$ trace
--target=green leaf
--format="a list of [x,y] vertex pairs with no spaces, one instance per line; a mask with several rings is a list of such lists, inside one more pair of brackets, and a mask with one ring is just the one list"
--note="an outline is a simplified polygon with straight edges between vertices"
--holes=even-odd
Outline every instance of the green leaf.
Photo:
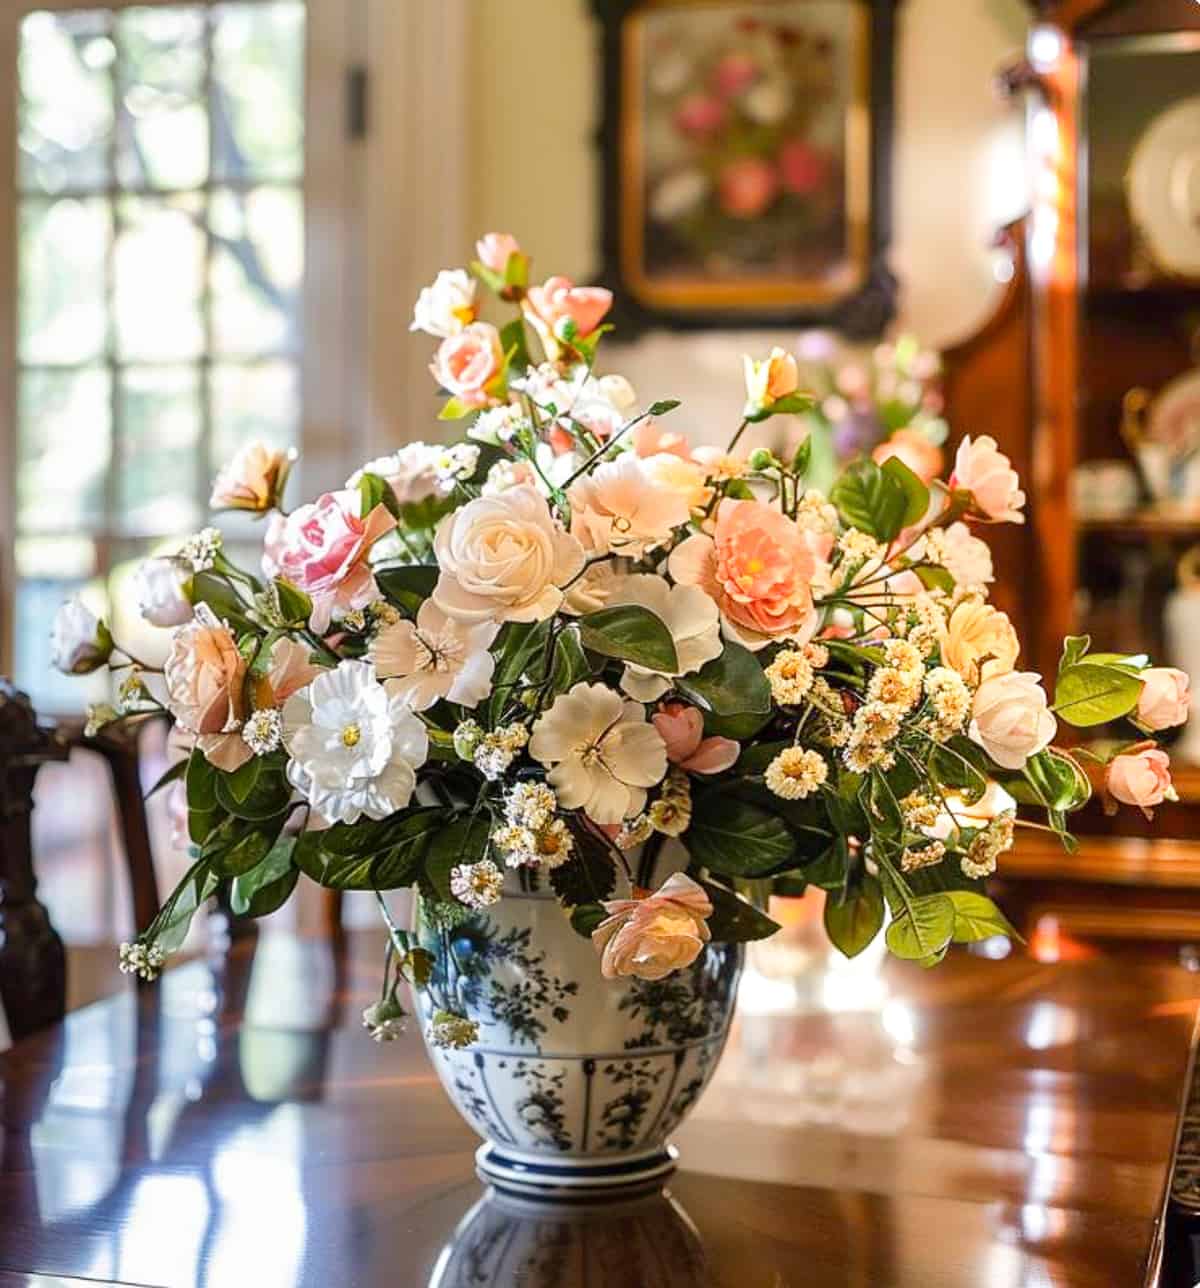
[[571,858],[549,872],[549,883],[560,901],[570,907],[596,904],[612,895],[616,882],[616,874],[613,856],[608,846],[589,829],[582,825],[572,825],[571,830],[574,843]]
[[573,907],[571,911],[570,922],[576,933],[585,938],[590,939],[593,931],[608,915],[606,910],[600,903],[589,903]]
[[886,459],[881,467],[883,474],[899,485],[906,499],[906,506],[903,517],[902,528],[910,527],[923,519],[929,508],[930,493],[926,484],[896,455]]
[[185,782],[188,810],[188,830],[191,841],[197,845],[202,844],[225,815],[217,800],[217,783],[218,773],[199,750],[193,750],[187,763]]
[[501,347],[507,358],[509,365],[519,372],[523,372],[531,365],[523,317],[518,317],[500,329]]
[[798,477],[805,477],[810,469],[813,447],[813,439],[811,431],[799,445],[793,457],[791,464],[791,471]]
[[229,814],[247,821],[266,821],[287,810],[292,794],[292,788],[285,775],[285,757],[272,755],[271,759],[255,757],[232,774],[218,773],[216,780],[216,794],[218,803]]
[[802,414],[812,409],[815,400],[812,395],[797,392],[783,396],[774,400],[764,411],[769,415],[788,414],[795,415]]
[[727,481],[724,486],[724,496],[731,499],[740,500],[756,500],[756,493],[744,479],[736,478]]
[[547,621],[538,623],[509,623],[500,634],[495,650],[497,660],[492,682],[492,693],[488,701],[486,713],[488,726],[493,727],[499,722],[506,707],[513,697],[513,690],[532,661],[545,647],[551,623]]
[[230,816],[210,833],[201,850],[201,857],[208,861],[215,876],[223,878],[236,877],[251,870],[265,858],[281,832],[287,817],[286,811],[272,819],[252,823]]
[[292,861],[292,853],[296,844],[296,838],[280,838],[260,863],[249,871],[235,878],[232,884],[230,900],[233,911],[239,915],[261,917],[275,911],[287,901],[295,887],[299,876],[299,870]]
[[885,473],[872,459],[862,459],[850,464],[831,488],[830,499],[850,526],[858,528],[884,542],[890,542],[904,527],[910,501],[904,487],[894,474]]
[[914,568],[913,570],[925,588],[931,590],[939,590],[948,593],[952,593],[956,584],[953,577],[945,568],[938,566],[921,565]]
[[795,853],[795,841],[787,825],[776,815],[722,791],[708,791],[694,800],[692,820],[684,841],[692,859],[712,871],[730,876],[749,877],[763,876],[790,863]]
[[683,693],[704,710],[717,716],[766,715],[771,712],[771,690],[762,667],[753,653],[741,645],[731,641],[726,643],[721,654],[704,665],[698,672],[677,678],[676,685]]
[[1066,667],[1059,674],[1053,710],[1069,723],[1078,727],[1089,727],[1106,723],[1126,715],[1136,707],[1144,683],[1135,675],[1114,665],[1083,661]]
[[752,904],[721,885],[699,878],[699,883],[704,889],[713,905],[713,912],[707,921],[713,942],[749,942],[767,938],[780,929],[779,925]]
[[[488,267],[478,260],[472,260],[470,264],[471,271],[482,283],[496,294],[500,294],[507,286],[506,275],[497,272]],[[510,262],[514,257],[510,255]]]
[[259,630],[247,615],[247,607],[230,581],[214,572],[202,571],[194,574],[185,592],[193,605],[206,604],[217,617],[239,631]]
[[667,674],[675,674],[679,664],[672,634],[662,619],[649,610],[638,605],[627,604],[601,609],[579,619],[582,644],[591,651]]
[[886,933],[887,945],[894,955],[903,959],[920,961],[942,954],[952,938],[955,927],[955,908],[948,893],[912,898],[894,908],[895,916]]
[[992,768],[981,748],[967,738],[958,736],[946,743],[932,748],[927,767],[932,781],[937,786],[963,792],[969,800],[977,800],[987,789],[991,780]]
[[360,477],[358,489],[360,496],[360,514],[364,518],[381,505],[395,516],[399,516],[399,506],[394,493],[384,478],[374,473],[364,472]]
[[419,873],[427,845],[447,821],[447,811],[440,805],[413,809],[401,816],[378,823],[363,822],[351,825],[338,825],[324,831],[304,832],[294,851],[294,862],[313,880],[327,888],[342,890],[389,890],[412,884]]
[[999,935],[1014,939],[1021,939],[1015,929],[994,902],[984,895],[975,892],[961,891],[951,891],[944,896],[953,906],[955,917],[952,939],[957,943],[973,943]]
[[459,420],[471,415],[475,409],[456,397],[450,397],[438,413],[438,420]]
[[556,639],[552,678],[552,686],[555,693],[565,692],[582,680],[590,673],[591,667],[581,644],[578,630],[572,626],[561,631]]
[[[1087,635],[1067,636],[1064,641],[1062,655],[1058,670],[1060,675],[1066,669],[1081,661],[1088,652],[1091,644],[1091,637]],[[1100,660],[1094,657],[1093,661]]]
[[490,823],[487,817],[478,816],[473,818],[463,817],[433,831],[424,846],[424,880],[440,898],[446,901],[454,900],[450,888],[450,872],[456,865],[477,863],[484,856],[490,835]]
[[383,594],[394,604],[414,616],[419,608],[432,593],[439,576],[439,569],[432,565],[404,565],[378,569],[375,574],[376,581]]
[[1092,791],[1089,778],[1071,757],[1049,748],[1028,759],[1022,775],[1036,792],[1037,802],[1056,812],[1071,812],[1081,808],[1091,799]]
[[770,763],[783,751],[793,745],[790,738],[744,747],[735,766],[736,771],[742,776],[758,776],[763,774]]
[[176,951],[185,940],[193,915],[211,896],[219,884],[218,878],[213,874],[207,861],[200,859],[192,866],[169,897],[156,917],[147,935],[167,954]]
[[647,416],[656,417],[665,415],[672,411],[681,405],[680,400],[674,399],[665,399],[654,402],[647,411]]
[[184,777],[187,771],[189,760],[182,759],[170,766],[159,778],[146,794],[144,799],[148,799],[172,783]]
[[875,878],[868,877],[864,882],[858,896],[843,903],[838,903],[832,897],[826,900],[824,915],[825,928],[832,943],[848,958],[856,956],[873,942],[883,925],[885,905],[881,885]]
[[299,625],[307,623],[312,613],[312,601],[309,595],[283,578],[275,578],[274,583],[281,615],[288,624]]

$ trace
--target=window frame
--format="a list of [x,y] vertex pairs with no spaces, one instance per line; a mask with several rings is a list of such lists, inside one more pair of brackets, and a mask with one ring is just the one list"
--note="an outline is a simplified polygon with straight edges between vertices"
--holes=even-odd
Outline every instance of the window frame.
[[[301,187],[304,218],[304,274],[301,303],[299,485],[305,492],[336,485],[366,446],[361,401],[352,395],[363,376],[365,318],[361,309],[363,266],[362,140],[351,137],[347,113],[349,76],[361,58],[365,41],[364,0],[307,0],[304,90],[304,171]],[[20,92],[17,71],[20,25],[26,14],[39,11],[64,12],[94,8],[115,10],[196,4],[208,7],[218,0],[17,0],[0,13],[0,68],[8,69],[9,92],[0,96],[0,510],[0,674],[14,673],[15,649],[18,417],[18,254],[17,117]],[[238,0],[242,3],[268,3],[272,0]]]

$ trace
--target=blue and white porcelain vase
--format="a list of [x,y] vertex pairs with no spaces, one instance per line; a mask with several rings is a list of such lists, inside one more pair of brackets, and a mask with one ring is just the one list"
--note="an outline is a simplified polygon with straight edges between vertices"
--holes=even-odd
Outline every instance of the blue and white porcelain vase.
[[480,1176],[506,1194],[528,1198],[587,1201],[658,1189],[674,1169],[676,1153],[667,1141],[702,1093],[719,1061],[732,1015],[743,954],[740,944],[710,944],[692,965],[659,981],[603,979],[592,943],[574,930],[550,888],[524,888],[510,872],[501,901],[448,931],[429,925],[416,905],[415,931],[435,962],[430,988],[418,991],[417,1008],[425,1034],[436,1009],[451,1009],[479,1023],[478,1041],[463,1050],[429,1046],[432,1061],[452,1102],[485,1142],[476,1155]]

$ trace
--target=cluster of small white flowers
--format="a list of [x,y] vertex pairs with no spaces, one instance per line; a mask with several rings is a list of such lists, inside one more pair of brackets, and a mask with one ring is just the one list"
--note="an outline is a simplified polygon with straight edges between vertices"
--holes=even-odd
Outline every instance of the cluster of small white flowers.
[[473,475],[477,467],[481,449],[476,444],[458,443],[436,451],[432,462],[439,490],[445,494],[452,492],[459,481]]
[[640,813],[635,818],[628,820],[622,824],[614,839],[614,843],[623,851],[631,849],[644,843],[654,831],[653,825],[646,813]]
[[564,821],[557,817],[558,801],[554,791],[543,782],[517,783],[509,792],[505,805],[505,823],[493,833],[493,841],[504,854],[509,867],[532,866],[557,867],[569,857],[573,848],[573,839]]
[[917,789],[903,798],[899,802],[905,825],[912,829],[919,830],[936,826],[941,812],[939,804],[931,797]]
[[907,641],[925,658],[930,657],[940,646],[945,634],[945,613],[938,598],[927,592],[914,597],[906,603],[905,610],[895,626],[897,634],[906,637]]
[[883,646],[885,661],[888,666],[918,676],[924,672],[924,656],[909,640],[894,638],[886,641]]
[[813,794],[828,780],[828,766],[823,756],[818,752],[790,746],[778,754],[768,765],[764,776],[766,785],[775,795],[787,800],[802,800]]
[[84,728],[85,737],[93,738],[108,724],[119,718],[119,713],[111,704],[103,703],[89,705],[86,712],[86,720]]
[[819,675],[814,681],[808,696],[808,701],[821,715],[821,725],[814,733],[822,741],[832,747],[844,747],[851,737],[851,724],[845,713],[841,694]]
[[1015,821],[1011,811],[997,816],[974,838],[961,860],[961,867],[964,875],[970,878],[984,878],[995,872],[999,855],[1011,849],[1014,843]]
[[837,546],[848,563],[862,563],[879,557],[883,550],[882,545],[871,535],[858,529],[849,529],[838,538]]
[[388,1000],[378,1002],[364,1009],[362,1016],[363,1027],[369,1030],[371,1038],[378,1043],[394,1041],[402,1035],[405,1029],[405,1014],[396,1002]]
[[158,945],[149,945],[139,942],[132,943],[124,942],[119,946],[119,968],[122,973],[135,975],[146,981],[151,981],[157,978],[165,961],[165,954]]
[[383,599],[378,599],[370,603],[365,610],[372,630],[377,631],[385,627],[399,623],[403,618],[402,612],[389,602]]
[[647,818],[653,830],[670,837],[677,837],[683,834],[690,824],[692,815],[691,786],[686,772],[672,767],[663,783],[659,798],[652,803],[647,813]]
[[810,488],[801,499],[797,507],[795,522],[802,530],[823,534],[836,532],[839,524],[839,516],[836,508],[822,492]]
[[446,1010],[438,1010],[432,1017],[427,1034],[429,1043],[434,1047],[450,1049],[462,1049],[470,1046],[477,1040],[479,1031],[478,1022]]
[[472,864],[463,864],[452,867],[450,875],[450,888],[454,897],[471,909],[480,909],[495,904],[501,897],[504,877],[500,869],[490,859],[484,859]]
[[811,642],[804,646],[803,652],[811,667],[815,670],[821,670],[829,664],[830,656],[828,647],[819,643]]
[[281,745],[283,729],[281,713],[277,709],[264,707],[256,710],[247,719],[241,730],[241,738],[256,756],[269,755]]
[[135,667],[120,683],[117,693],[117,707],[120,714],[125,716],[154,709],[157,705],[146,687],[139,668]]
[[900,865],[903,872],[909,873],[938,864],[944,857],[947,850],[943,842],[934,840],[928,845],[917,848],[905,849],[901,857]]
[[525,462],[505,459],[496,462],[489,468],[484,485],[481,490],[483,495],[490,496],[498,495],[527,480],[528,467]]
[[506,444],[523,431],[533,431],[532,423],[517,404],[507,404],[482,411],[476,418],[467,431],[471,438],[492,444]]
[[936,667],[929,671],[925,679],[925,691],[932,713],[928,729],[929,735],[934,741],[943,742],[961,731],[970,715],[972,703],[970,690],[957,672],[947,667]]
[[212,568],[222,547],[222,536],[219,530],[213,527],[206,527],[186,540],[180,550],[178,557],[190,565],[193,572],[207,571]]
[[502,726],[485,734],[476,721],[469,719],[459,724],[454,732],[454,744],[456,752],[461,758],[470,760],[487,780],[496,781],[503,777],[519,753],[528,744],[529,732],[525,725],[517,723]]
[[794,649],[783,649],[764,670],[770,686],[773,698],[779,705],[794,705],[803,701],[813,686],[814,676],[813,665],[804,652]]
[[881,703],[902,713],[910,711],[921,698],[921,673],[887,666],[875,671],[868,686],[867,697],[869,701]]

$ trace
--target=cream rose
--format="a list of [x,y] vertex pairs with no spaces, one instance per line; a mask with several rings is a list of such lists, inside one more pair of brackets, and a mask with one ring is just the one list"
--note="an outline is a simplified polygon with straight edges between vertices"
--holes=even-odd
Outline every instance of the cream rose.
[[702,887],[681,872],[669,878],[656,893],[641,899],[615,900],[603,904],[609,915],[592,933],[593,944],[601,954],[601,973],[607,979],[632,976],[648,980],[658,980],[691,964],[711,938],[707,922],[712,913],[712,904]]
[[433,544],[441,574],[433,592],[434,603],[450,616],[468,622],[542,621],[554,614],[563,602],[563,587],[582,571],[586,559],[581,545],[553,518],[546,501],[534,487],[519,485],[494,496],[477,498],[440,521]]
[[205,604],[197,606],[194,620],[176,630],[164,668],[166,704],[182,733],[193,735],[197,747],[215,767],[231,773],[253,755],[238,733],[246,714],[244,686],[247,666],[231,630],[217,619]]
[[1018,657],[1020,645],[1016,632],[1006,614],[982,602],[968,600],[959,604],[950,617],[942,647],[942,659],[969,683],[974,684],[985,678],[1012,671]]
[[954,470],[949,483],[951,490],[970,492],[973,510],[978,516],[994,521],[1024,522],[1023,508],[1027,499],[1019,484],[1019,478],[1007,456],[1000,452],[994,438],[984,435],[973,441],[969,436],[964,438],[957,451]]
[[240,510],[256,513],[264,513],[277,507],[296,453],[273,448],[257,441],[246,445],[218,472],[210,498],[210,507],[217,510]]
[[1055,736],[1057,725],[1038,674],[1010,672],[986,678],[974,697],[973,715],[968,732],[971,739],[983,748],[995,763],[1006,769],[1022,769],[1029,758],[1044,749]]
[[1169,758],[1165,752],[1155,747],[1143,747],[1141,750],[1116,756],[1110,763],[1106,772],[1106,785],[1109,793],[1117,801],[1140,808],[1148,819],[1152,816],[1152,809],[1166,800],[1175,799],[1169,767]]
[[1177,726],[1187,721],[1191,700],[1189,676],[1179,669],[1167,667],[1151,667],[1141,673],[1143,688],[1137,704],[1136,719],[1144,728],[1155,731]]

